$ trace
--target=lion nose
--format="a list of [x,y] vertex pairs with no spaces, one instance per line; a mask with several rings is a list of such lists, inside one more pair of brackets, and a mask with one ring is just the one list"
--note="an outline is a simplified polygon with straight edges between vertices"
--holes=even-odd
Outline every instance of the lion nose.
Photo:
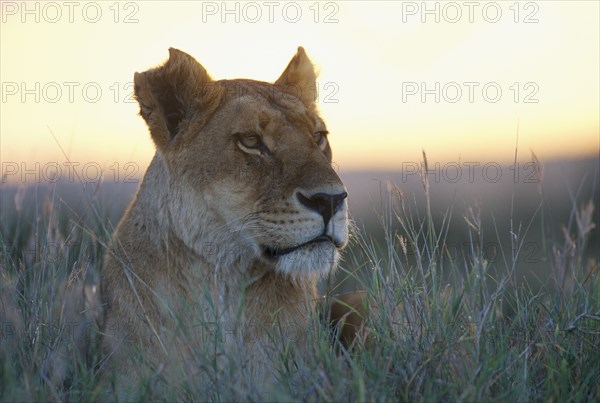
[[344,200],[347,196],[347,192],[344,192],[337,194],[317,193],[308,197],[297,191],[297,197],[301,204],[310,209],[320,214],[322,217],[326,228],[331,218],[339,209],[342,205]]

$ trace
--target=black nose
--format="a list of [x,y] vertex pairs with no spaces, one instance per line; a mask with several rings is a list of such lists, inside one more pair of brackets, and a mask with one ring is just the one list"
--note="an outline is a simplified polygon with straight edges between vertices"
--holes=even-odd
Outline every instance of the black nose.
[[331,218],[341,206],[344,200],[347,196],[347,192],[336,194],[318,193],[308,197],[297,191],[297,197],[301,204],[310,209],[318,213],[322,216],[324,223],[326,229]]

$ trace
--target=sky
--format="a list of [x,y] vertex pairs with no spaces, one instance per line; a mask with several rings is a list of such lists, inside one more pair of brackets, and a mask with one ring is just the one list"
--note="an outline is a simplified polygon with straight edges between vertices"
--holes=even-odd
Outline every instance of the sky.
[[178,48],[194,56],[215,79],[248,78],[272,82],[280,75],[299,45],[303,46],[319,71],[317,105],[327,124],[336,164],[345,170],[400,169],[408,161],[420,161],[424,149],[430,162],[511,162],[517,146],[519,159],[528,160],[532,151],[542,160],[596,156],[599,152],[599,1],[478,2],[364,1],[342,2],[180,2],[176,1],[94,2],[0,2],[0,79],[2,86],[0,118],[0,155],[3,180],[17,179],[30,170],[30,176],[47,175],[59,166],[63,176],[71,169],[84,170],[89,178],[100,168],[106,176],[142,175],[155,151],[135,101],[131,98],[133,73],[153,67],[167,59],[169,46]]

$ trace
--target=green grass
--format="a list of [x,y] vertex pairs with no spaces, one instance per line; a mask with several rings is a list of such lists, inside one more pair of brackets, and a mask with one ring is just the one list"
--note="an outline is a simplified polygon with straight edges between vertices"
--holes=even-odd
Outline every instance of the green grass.
[[[430,211],[429,182],[422,178],[427,204],[423,207],[410,202],[412,198],[391,187],[382,196],[383,208],[379,215],[386,239],[374,240],[364,231],[355,228],[350,247],[336,277],[325,284],[328,299],[336,296],[339,280],[349,281],[369,294],[372,308],[368,319],[368,337],[349,353],[331,342],[329,329],[317,320],[309,330],[309,353],[298,358],[291,344],[282,339],[276,357],[279,370],[272,381],[263,385],[263,379],[254,379],[234,352],[224,350],[220,338],[215,336],[207,350],[222,352],[219,366],[209,351],[194,358],[197,373],[176,385],[164,384],[161,398],[187,400],[428,401],[591,401],[600,399],[600,264],[588,252],[597,246],[586,244],[594,228],[592,202],[574,200],[569,223],[554,222],[544,211],[544,195],[540,192],[539,209],[529,222],[514,222],[512,211],[520,201],[515,199],[506,217],[511,231],[503,234],[495,224],[484,228],[483,221],[498,220],[476,203],[461,213],[452,206],[440,213]],[[53,186],[18,194],[13,216],[3,207],[0,238],[3,246],[0,273],[0,400],[115,400],[109,386],[112,378],[96,345],[98,311],[77,309],[99,302],[97,286],[102,253],[112,231],[107,218],[110,205],[96,188],[85,193],[82,209],[75,209],[55,194]],[[532,223],[542,223],[545,231],[536,235],[545,268],[544,277],[534,283],[516,274],[523,269],[524,241]],[[460,222],[470,242],[458,255],[448,248],[450,224]],[[160,372],[145,380],[132,397],[138,400],[155,397],[148,386],[161,377]],[[500,249],[492,260],[480,246],[492,241]],[[560,228],[564,237],[559,241],[544,234]]]

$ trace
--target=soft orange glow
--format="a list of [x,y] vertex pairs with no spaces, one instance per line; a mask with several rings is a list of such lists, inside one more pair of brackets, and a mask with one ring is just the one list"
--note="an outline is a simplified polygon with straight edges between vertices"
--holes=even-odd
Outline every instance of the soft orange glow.
[[2,86],[0,157],[3,163],[24,164],[71,161],[83,165],[91,161],[103,167],[135,161],[143,172],[154,151],[136,104],[130,98],[133,73],[163,62],[171,45],[194,55],[216,79],[242,77],[274,81],[300,44],[319,67],[319,107],[329,126],[336,163],[344,169],[400,168],[402,161],[419,161],[422,148],[436,161],[509,161],[513,158],[518,126],[520,155],[528,158],[531,148],[542,159],[598,154],[599,142],[599,2],[477,2],[472,10],[460,2],[427,2],[425,11],[422,2],[283,2],[279,3],[211,2],[75,2],[73,7],[60,2],[1,2],[1,51],[0,66]]

